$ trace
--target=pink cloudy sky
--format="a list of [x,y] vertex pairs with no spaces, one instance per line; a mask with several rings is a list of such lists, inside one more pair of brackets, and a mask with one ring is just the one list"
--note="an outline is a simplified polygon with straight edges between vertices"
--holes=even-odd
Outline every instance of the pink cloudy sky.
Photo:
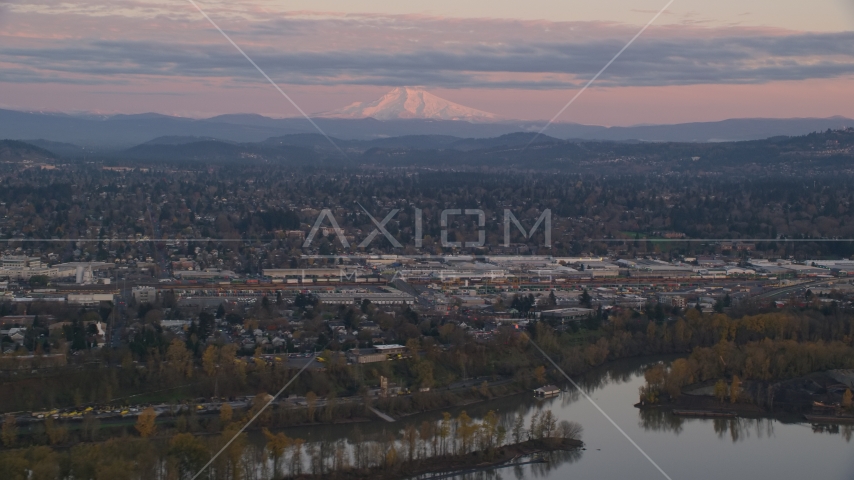
[[[605,0],[581,3],[562,0],[486,1],[433,0],[429,2],[364,0],[226,1],[200,0],[199,5],[307,112],[320,112],[375,98],[396,86],[422,86],[443,98],[509,118],[550,119],[667,1]],[[558,121],[613,125],[714,120],[737,117],[801,117],[854,116],[854,0],[815,0],[808,2],[780,2],[776,0],[677,0]],[[199,117],[228,113],[253,113],[281,117],[298,114],[186,0],[15,0],[0,4],[0,108],[73,112],[122,113],[154,112]]]

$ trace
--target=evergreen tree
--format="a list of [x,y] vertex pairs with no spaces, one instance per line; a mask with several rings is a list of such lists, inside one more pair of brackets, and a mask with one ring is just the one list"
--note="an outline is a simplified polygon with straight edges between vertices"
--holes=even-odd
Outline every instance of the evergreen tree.
[[587,290],[588,289],[584,289],[582,292],[581,296],[579,298],[579,303],[582,307],[587,308],[592,308],[592,299]]

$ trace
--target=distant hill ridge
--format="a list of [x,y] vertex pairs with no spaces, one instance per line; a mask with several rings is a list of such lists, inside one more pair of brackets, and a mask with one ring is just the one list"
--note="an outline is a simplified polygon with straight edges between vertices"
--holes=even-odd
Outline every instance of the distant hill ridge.
[[35,161],[47,161],[56,160],[57,156],[52,152],[31,144],[19,141],[9,140],[0,140],[0,161],[8,162]]
[[[238,114],[222,115],[206,119],[195,119],[152,114],[104,116],[88,116],[0,110],[0,138],[20,140],[37,139],[47,142],[60,142],[86,148],[119,151],[163,137],[197,137],[237,143],[262,142],[273,137],[298,134],[318,134],[313,126],[303,118],[276,119],[253,114]],[[854,126],[854,120],[842,117],[779,119],[733,119],[713,122],[615,127],[561,123],[552,124],[545,133],[554,138],[583,140],[696,142],[756,140],[777,136],[790,136]],[[316,118],[315,122],[330,136],[346,140],[380,140],[394,137],[419,136],[451,136],[463,139],[486,139],[519,132],[528,133],[539,131],[545,123],[515,120],[483,122],[413,118],[378,120],[374,118]]]
[[[581,168],[600,173],[607,169],[619,174],[631,171],[660,171],[665,168],[675,171],[722,169],[744,173],[744,168],[807,168],[835,172],[850,171],[854,166],[854,129],[828,130],[795,137],[778,136],[763,140],[712,143],[678,142],[653,143],[649,142],[573,141],[524,132],[483,139],[446,136],[409,136],[370,140],[353,140],[333,139],[347,154],[346,158],[320,134],[296,134],[269,138],[261,142],[227,142],[202,138],[173,136],[156,139],[121,151],[96,153],[86,152],[85,159],[127,162],[191,162],[228,164],[279,163],[294,165],[358,165],[441,167],[471,166],[569,170]],[[5,161],[45,160],[57,157],[47,150],[24,142],[6,140],[0,143],[0,154]],[[71,149],[68,159],[82,158]],[[64,143],[55,145],[67,150]]]

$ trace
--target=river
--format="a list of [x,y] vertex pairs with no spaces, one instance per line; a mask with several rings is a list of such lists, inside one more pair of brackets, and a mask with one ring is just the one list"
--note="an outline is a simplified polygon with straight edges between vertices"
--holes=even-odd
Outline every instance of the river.
[[[643,370],[653,359],[633,359],[610,363],[586,375],[579,382],[588,394],[661,468],[670,478],[698,480],[819,478],[823,480],[849,480],[854,478],[854,445],[851,440],[852,427],[816,428],[806,422],[792,423],[769,419],[684,419],[659,412],[642,412],[632,406],[638,399],[638,389],[643,383]],[[576,392],[568,391],[554,398],[539,401],[526,393],[466,407],[468,415],[479,418],[489,410],[495,410],[509,430],[514,416],[521,411],[528,420],[537,408],[550,409],[561,420],[574,421],[582,425],[585,450],[568,454],[555,454],[549,464],[535,464],[451,477],[461,479],[519,479],[524,478],[561,479],[666,479],[589,401]],[[352,439],[356,425],[332,425],[289,429],[285,433],[310,441]],[[409,417],[394,423],[376,422],[358,425],[360,432],[368,436],[382,431],[395,432],[411,423],[440,419],[441,412],[430,412]],[[450,412],[455,415],[462,409],[455,409]]]

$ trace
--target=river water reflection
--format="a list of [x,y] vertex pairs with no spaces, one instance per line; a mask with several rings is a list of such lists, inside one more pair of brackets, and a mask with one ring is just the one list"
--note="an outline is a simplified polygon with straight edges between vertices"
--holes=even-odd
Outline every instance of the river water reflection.
[[[617,361],[592,372],[578,381],[585,390],[642,449],[673,479],[710,480],[751,478],[766,479],[819,478],[823,480],[854,479],[854,446],[851,426],[821,428],[805,423],[787,423],[771,419],[686,419],[659,412],[642,412],[632,406],[638,399],[638,388],[643,384],[643,370],[653,359]],[[526,422],[537,408],[551,409],[559,419],[581,423],[586,450],[568,454],[552,454],[548,464],[527,465],[451,477],[461,479],[514,479],[531,478],[554,479],[659,479],[664,478],[591,404],[576,392],[569,391],[551,399],[537,400],[531,395],[520,395],[464,407],[470,416],[480,418],[490,410],[495,410],[509,431],[517,412],[525,414]],[[425,420],[439,420],[442,412],[431,412],[408,417],[395,423],[379,423],[287,429],[288,436],[305,438],[309,442],[352,440],[357,428],[363,436],[377,435],[383,431],[396,433],[410,423],[418,425]],[[450,411],[455,417],[461,409]]]

